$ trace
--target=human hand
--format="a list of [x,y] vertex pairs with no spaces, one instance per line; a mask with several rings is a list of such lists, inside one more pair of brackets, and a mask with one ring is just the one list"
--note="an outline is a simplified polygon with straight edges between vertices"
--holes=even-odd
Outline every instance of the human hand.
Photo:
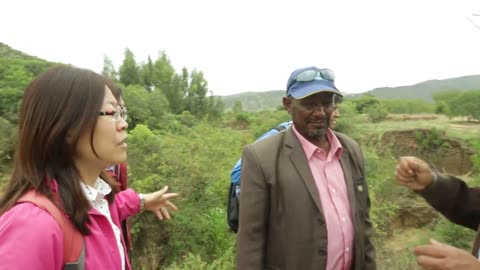
[[160,220],[167,219],[171,219],[172,217],[168,211],[167,207],[176,212],[177,208],[173,203],[169,201],[179,195],[176,193],[166,193],[168,189],[168,186],[165,186],[164,188],[158,191],[148,194],[144,194],[144,206],[145,210],[149,210],[156,214],[156,215]]
[[406,157],[400,157],[400,158],[396,167],[395,175],[396,179],[399,184],[407,187],[415,191],[419,191],[424,189],[428,186],[433,182],[433,172],[429,165],[424,161],[418,158],[411,156]]
[[480,261],[469,253],[463,250],[434,240],[430,240],[430,244],[416,247],[414,249],[414,253],[417,257],[417,262],[423,269],[432,270],[480,270]]

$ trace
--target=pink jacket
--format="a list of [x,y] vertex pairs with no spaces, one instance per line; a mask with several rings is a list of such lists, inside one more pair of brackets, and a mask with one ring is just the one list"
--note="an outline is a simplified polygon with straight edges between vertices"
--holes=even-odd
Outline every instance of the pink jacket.
[[[19,269],[58,270],[63,269],[62,261],[63,257],[63,234],[53,217],[47,212],[30,203],[21,203],[13,207],[0,217],[0,269],[21,270]],[[121,261],[113,231],[107,218],[92,208],[89,212],[90,222],[88,226],[91,231],[90,235],[84,236],[86,251],[85,270],[108,270],[121,269]],[[110,212],[114,223],[121,229],[120,222],[130,216],[137,214],[140,210],[140,201],[137,193],[129,189],[116,194],[114,203],[110,205]],[[126,269],[132,268],[127,258]],[[122,237],[122,241],[125,251],[125,243]]]

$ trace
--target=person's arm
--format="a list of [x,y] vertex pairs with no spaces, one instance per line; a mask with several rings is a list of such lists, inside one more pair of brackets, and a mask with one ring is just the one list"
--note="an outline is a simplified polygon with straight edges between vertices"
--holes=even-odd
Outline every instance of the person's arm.
[[267,230],[269,206],[269,191],[266,180],[264,179],[262,170],[258,161],[248,145],[243,151],[242,160],[242,172],[241,181],[240,206],[239,229],[237,236],[237,269],[264,270],[264,265],[266,246]]
[[22,203],[15,206],[0,217],[0,269],[22,270],[27,269],[50,270],[59,270],[63,269],[63,235],[59,226],[53,217],[46,211],[41,209],[30,203]]
[[152,193],[142,194],[137,194],[134,190],[130,189],[120,192],[115,196],[115,200],[114,205],[118,213],[118,217],[120,221],[125,219],[130,216],[137,214],[142,210],[148,210],[156,214],[159,219],[170,219],[171,217],[167,209],[168,208],[175,211],[177,207],[169,201],[179,195],[176,193],[167,193],[169,187],[165,187],[158,191]]
[[454,223],[476,230],[480,222],[480,189],[476,188],[469,188],[461,179],[451,176],[445,176],[432,169],[430,165],[423,160],[416,157],[408,156],[410,157],[401,157],[396,168],[395,176],[398,183],[418,193],[434,208]]
[[127,189],[116,194],[114,204],[115,208],[118,212],[118,217],[120,221],[122,221],[131,216],[138,214],[141,210],[139,194],[132,189]]
[[437,180],[423,190],[418,192],[429,204],[451,221],[457,224],[476,230],[480,223],[480,188],[469,188],[465,182],[458,178],[451,176],[447,176],[437,173]]

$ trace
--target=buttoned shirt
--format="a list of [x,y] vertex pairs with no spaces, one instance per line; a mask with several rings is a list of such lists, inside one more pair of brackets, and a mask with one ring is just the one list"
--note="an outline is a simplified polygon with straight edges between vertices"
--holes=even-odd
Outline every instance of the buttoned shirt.
[[316,146],[303,137],[292,124],[293,130],[301,144],[307,159],[318,191],[327,229],[327,270],[348,270],[352,267],[353,251],[354,230],[344,174],[339,160],[342,152],[342,146],[332,131],[329,128],[326,133],[330,145],[330,149],[328,153],[322,149]]
[[115,225],[112,219],[109,209],[108,202],[104,197],[113,191],[110,186],[104,181],[100,178],[97,178],[94,187],[90,187],[82,182],[80,182],[82,189],[89,202],[91,206],[107,218],[111,226],[115,236],[117,245],[121,260],[122,269],[125,269],[125,255],[123,247],[121,240],[121,232],[119,228]]

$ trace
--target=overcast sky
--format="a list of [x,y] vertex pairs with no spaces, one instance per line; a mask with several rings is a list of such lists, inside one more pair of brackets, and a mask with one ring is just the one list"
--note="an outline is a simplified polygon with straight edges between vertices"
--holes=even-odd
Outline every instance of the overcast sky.
[[2,0],[0,4],[0,41],[18,50],[47,60],[67,63],[101,72],[104,54],[110,57],[117,68],[122,63],[125,47],[132,50],[138,62],[145,61],[149,54],[154,61],[162,49],[166,52],[177,71],[184,67],[203,71],[213,94],[226,95],[249,91],[283,90],[289,75],[296,68],[313,65],[332,69],[335,73],[337,88],[346,93],[364,92],[377,87],[408,85],[431,79],[440,79],[480,73],[480,15],[480,4],[480,0],[332,0],[328,1],[284,0],[245,0],[239,1],[217,0],[130,1],[90,0],[75,1],[31,0]]

